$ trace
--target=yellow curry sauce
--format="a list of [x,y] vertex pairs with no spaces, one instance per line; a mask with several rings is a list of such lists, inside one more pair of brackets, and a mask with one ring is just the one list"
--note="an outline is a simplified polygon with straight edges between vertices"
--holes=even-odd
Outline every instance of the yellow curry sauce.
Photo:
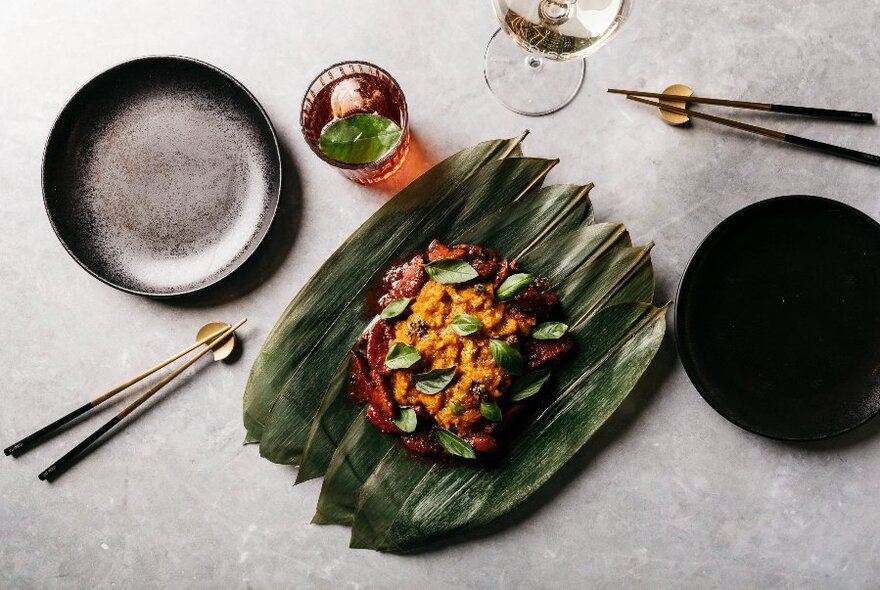
[[[506,311],[504,303],[495,302],[493,285],[481,283],[465,285],[441,284],[429,279],[412,303],[410,317],[396,324],[394,340],[415,346],[424,361],[421,371],[456,367],[457,373],[451,384],[437,394],[424,394],[415,389],[412,382],[413,371],[395,371],[392,380],[395,400],[402,406],[412,406],[419,402],[433,415],[440,426],[465,435],[482,417],[479,409],[481,392],[485,401],[497,400],[510,387],[510,377],[495,363],[489,344],[490,339],[504,339],[514,336],[522,338],[528,335],[536,322],[535,318],[511,309]],[[451,327],[452,318],[460,314],[474,315],[484,323],[484,329],[467,336],[458,336]],[[451,401],[465,410],[457,416],[449,407]]]

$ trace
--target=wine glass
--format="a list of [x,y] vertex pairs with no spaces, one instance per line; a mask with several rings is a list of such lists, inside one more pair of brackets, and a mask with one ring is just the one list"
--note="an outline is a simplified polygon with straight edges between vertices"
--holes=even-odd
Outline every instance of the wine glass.
[[629,13],[633,0],[492,0],[493,8],[503,27],[492,36],[486,50],[484,62],[484,75],[490,90],[509,109],[520,114],[534,116],[549,114],[562,108],[572,100],[582,85],[585,69],[585,57],[592,54],[614,37]]

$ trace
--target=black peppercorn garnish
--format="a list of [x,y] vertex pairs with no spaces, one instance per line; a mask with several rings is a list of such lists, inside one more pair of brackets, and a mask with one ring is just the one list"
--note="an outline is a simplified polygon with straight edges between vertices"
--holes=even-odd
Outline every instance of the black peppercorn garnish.
[[425,322],[420,320],[417,320],[410,323],[407,328],[407,334],[411,337],[420,337],[425,335],[428,331],[428,326]]

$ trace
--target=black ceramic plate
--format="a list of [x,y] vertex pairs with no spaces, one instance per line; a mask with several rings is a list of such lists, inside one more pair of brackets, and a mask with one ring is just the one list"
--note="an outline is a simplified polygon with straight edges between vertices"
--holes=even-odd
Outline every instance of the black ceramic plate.
[[254,97],[236,80],[213,66],[187,58],[165,56],[138,59],[118,65],[92,79],[72,97],[57,119],[48,139],[43,161],[43,189],[46,209],[56,234],[70,254],[85,269],[103,281],[124,291],[155,296],[179,295],[199,290],[229,275],[252,254],[268,230],[277,207],[281,183],[280,153],[272,124]]
[[785,440],[813,440],[837,435],[860,425],[880,411],[880,224],[856,209],[833,200],[806,196],[787,196],[759,202],[732,215],[712,231],[693,256],[680,283],[676,307],[676,330],[680,356],[691,380],[708,403],[730,421],[754,433]]

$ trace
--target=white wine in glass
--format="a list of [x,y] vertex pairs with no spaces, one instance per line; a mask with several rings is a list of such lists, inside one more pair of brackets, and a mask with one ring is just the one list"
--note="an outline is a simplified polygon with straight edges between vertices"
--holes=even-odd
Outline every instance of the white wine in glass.
[[491,39],[486,51],[484,66],[485,77],[490,89],[503,104],[512,111],[526,115],[545,115],[559,110],[573,99],[583,82],[585,66],[584,58],[598,50],[616,34],[629,13],[632,0],[492,0],[494,9],[502,27]]

